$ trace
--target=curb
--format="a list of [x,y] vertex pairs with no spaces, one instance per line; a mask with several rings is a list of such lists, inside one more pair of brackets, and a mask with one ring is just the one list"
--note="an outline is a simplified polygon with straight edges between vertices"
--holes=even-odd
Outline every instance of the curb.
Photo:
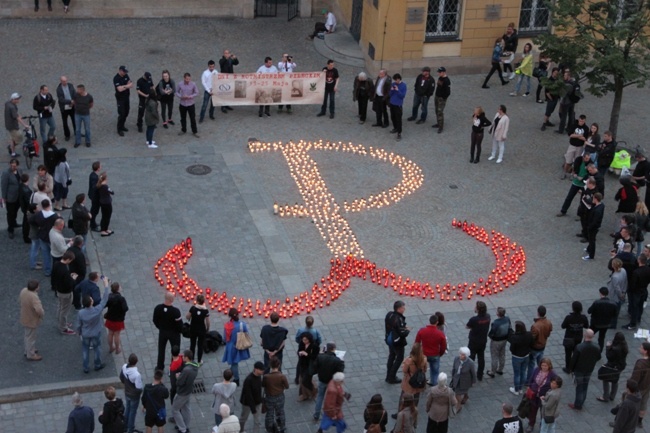
[[54,383],[42,385],[8,388],[4,389],[0,391],[0,404],[15,403],[24,401],[48,398],[67,395],[71,395],[75,392],[84,393],[99,392],[110,386],[117,388],[122,388],[123,386],[119,379],[111,378],[87,380],[76,381],[65,383]]

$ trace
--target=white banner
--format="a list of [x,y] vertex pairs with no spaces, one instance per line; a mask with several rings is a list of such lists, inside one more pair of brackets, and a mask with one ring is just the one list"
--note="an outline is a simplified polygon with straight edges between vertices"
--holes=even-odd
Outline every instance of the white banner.
[[213,75],[213,92],[212,101],[215,106],[270,105],[291,105],[322,104],[325,90],[325,72],[295,72],[291,73],[260,74],[256,73],[217,74]]

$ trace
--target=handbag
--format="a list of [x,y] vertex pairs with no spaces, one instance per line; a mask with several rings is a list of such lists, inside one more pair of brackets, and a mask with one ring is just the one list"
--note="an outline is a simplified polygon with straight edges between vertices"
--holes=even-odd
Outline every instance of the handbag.
[[525,396],[527,399],[532,400],[536,398],[536,393],[529,387],[526,391]]
[[551,424],[555,422],[555,417],[553,416],[544,416],[544,422],[547,424]]
[[252,347],[253,343],[248,333],[243,330],[243,324],[244,323],[240,322],[240,328],[236,336],[237,338],[235,346],[237,350],[244,350],[248,349]]
[[525,394],[517,408],[519,418],[527,418],[530,412],[530,398],[529,400]]
[[597,374],[599,380],[608,381],[612,381],[617,378],[620,373],[617,368],[605,364],[600,367]]

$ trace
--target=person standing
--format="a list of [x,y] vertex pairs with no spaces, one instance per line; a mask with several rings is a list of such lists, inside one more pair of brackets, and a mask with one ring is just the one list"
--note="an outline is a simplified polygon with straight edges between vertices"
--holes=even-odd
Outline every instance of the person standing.
[[181,132],[177,135],[182,135],[186,133],[187,129],[187,118],[189,114],[190,123],[192,132],[195,137],[199,138],[196,122],[195,107],[195,99],[198,95],[198,89],[195,83],[191,81],[191,74],[187,72],[184,75],[184,81],[177,86],[176,95],[179,99],[179,111],[181,119]]
[[[70,247],[65,251],[69,251],[73,253],[75,257],[73,261],[69,264],[69,268],[72,273],[78,274],[77,281],[83,281],[86,277],[87,271],[86,256],[83,251],[84,247],[84,241],[83,236],[75,235],[70,242]],[[74,302],[74,295],[73,297],[73,304]]]
[[590,327],[594,332],[599,334],[598,341],[601,353],[604,347],[607,329],[609,328],[614,317],[618,314],[616,306],[608,297],[609,291],[607,287],[601,287],[599,290],[600,298],[597,300],[589,307],[588,312],[591,316],[591,325]]
[[404,358],[405,345],[407,345],[406,338],[410,332],[410,328],[406,326],[406,321],[404,316],[405,308],[405,303],[402,301],[396,301],[393,306],[393,311],[389,312],[385,317],[385,340],[389,350],[389,354],[387,362],[387,369],[385,381],[391,384],[396,384],[401,383],[401,379],[397,378],[396,374]]
[[208,64],[208,68],[202,73],[201,79],[202,85],[204,89],[204,93],[202,105],[199,118],[199,123],[203,122],[208,105],[209,103],[209,113],[210,119],[214,120],[214,106],[212,102],[212,96],[213,76],[219,74],[215,69],[215,63],[213,60],[209,60]]
[[144,116],[147,98],[148,98],[153,87],[152,76],[150,72],[145,72],[142,77],[137,80],[136,85],[136,92],[138,96],[138,100],[139,102],[138,107],[137,124],[138,132],[143,133],[143,118]]
[[29,176],[26,172],[21,175],[21,183],[19,187],[19,193],[18,197],[19,207],[23,215],[21,224],[22,228],[22,236],[24,243],[29,244],[31,243],[31,239],[29,235],[30,231],[30,226],[28,222],[29,216],[33,215],[37,207],[36,205],[32,205],[31,200],[35,193],[29,186]]
[[20,322],[24,329],[24,355],[28,361],[38,361],[42,360],[42,356],[38,354],[36,347],[36,335],[37,329],[42,322],[44,315],[44,310],[38,293],[40,286],[38,280],[29,280],[26,287],[22,289],[19,296],[20,309]]
[[453,418],[455,410],[460,406],[457,401],[456,396],[453,390],[447,386],[447,379],[448,377],[446,373],[440,373],[436,379],[436,385],[432,386],[428,394],[426,405],[426,410],[428,415],[427,426],[427,433],[447,433],[448,427],[449,419]]
[[282,362],[276,356],[272,356],[269,362],[270,372],[264,374],[262,381],[262,386],[264,390],[264,403],[266,406],[265,427],[267,432],[284,432],[286,424],[284,407],[285,399],[284,391],[290,387],[286,376],[279,371]]
[[563,381],[561,377],[557,376],[550,381],[550,390],[544,395],[540,397],[541,409],[541,426],[540,433],[554,433],[556,425],[555,421],[559,414],[559,403],[561,396],[561,392],[560,388],[562,387]]
[[323,72],[325,72],[325,85],[324,98],[321,110],[317,115],[318,117],[325,116],[327,109],[328,99],[329,97],[329,103],[330,119],[333,119],[335,115],[335,95],[338,90],[339,72],[335,67],[334,60],[330,59],[327,62],[327,66],[323,68]]
[[249,349],[245,349],[241,350],[237,348],[237,338],[239,332],[249,333],[249,328],[247,324],[239,319],[239,311],[235,308],[230,308],[228,312],[230,320],[224,324],[224,332],[223,336],[226,344],[222,361],[228,363],[233,374],[233,381],[238,387],[240,382],[238,363],[250,359],[250,354]]
[[514,22],[509,23],[505,32],[502,37],[504,44],[504,55],[508,55],[508,60],[504,60],[504,73],[511,72],[508,79],[511,80],[515,78],[515,74],[511,63],[514,58],[518,45],[518,37],[517,30],[513,27],[515,26]]
[[[235,393],[237,388],[237,384],[231,381],[233,374],[230,369],[225,369],[223,372],[223,381],[219,383],[214,384],[211,391],[214,396],[214,400],[212,404],[212,408],[215,416],[215,423],[218,427],[222,422],[224,417],[221,413],[220,409],[223,403],[230,407],[234,407],[235,397]],[[231,415],[229,410],[226,416]]]
[[524,78],[526,79],[527,83],[526,91],[523,96],[525,97],[529,96],[530,92],[531,84],[531,78],[533,74],[533,61],[532,44],[526,42],[522,55],[523,57],[519,67],[517,69],[519,76],[515,87],[515,91],[510,93],[510,96],[517,96],[521,88]]
[[169,71],[165,69],[162,72],[162,77],[157,86],[157,94],[159,95],[163,124],[163,128],[167,129],[168,125],[175,125],[172,120],[173,108],[173,103],[176,90],[175,80],[171,79]]
[[261,330],[260,336],[261,340],[261,345],[264,350],[264,355],[265,373],[269,372],[269,363],[271,357],[276,357],[280,364],[277,369],[280,370],[283,357],[283,351],[288,333],[287,329],[279,325],[280,316],[276,311],[270,314],[270,324],[264,325]]
[[153,383],[145,385],[142,395],[141,403],[145,410],[145,419],[146,433],[152,433],[153,426],[157,427],[158,433],[163,433],[167,418],[158,416],[161,410],[165,410],[165,401],[169,396],[169,391],[166,386],[162,383],[163,377],[163,372],[157,369],[154,373]]
[[[84,255],[84,266],[87,261],[86,258],[86,241],[89,228],[89,223],[91,219],[91,214],[85,206],[86,195],[84,193],[80,193],[75,197],[75,201],[72,206],[71,215],[73,223],[73,227],[72,228],[75,235],[81,237],[83,241],[82,247],[82,251]],[[85,276],[85,271],[83,275]]]
[[541,77],[541,85],[543,85],[544,89],[546,103],[543,123],[541,127],[541,131],[545,131],[547,127],[553,127],[556,125],[550,122],[550,118],[561,98],[561,93],[564,87],[563,81],[558,80],[560,71],[556,66],[551,71],[550,77]]
[[552,324],[546,317],[546,306],[540,305],[537,309],[537,315],[531,328],[531,333],[533,337],[533,341],[531,345],[531,349],[529,357],[528,368],[528,379],[529,381],[534,368],[540,364],[543,357],[547,341],[553,329]]
[[125,408],[123,402],[120,398],[116,398],[116,391],[113,386],[109,386],[104,390],[104,395],[108,401],[105,402],[102,410],[99,414],[98,419],[99,423],[102,424],[102,432],[111,433],[121,433],[125,432],[124,415]]
[[[264,64],[259,67],[256,74],[277,74],[278,70],[273,64],[272,58],[267,56],[264,60]],[[259,105],[259,117],[263,117],[263,114],[266,114],[267,117],[270,117],[270,105]],[[263,100],[259,102],[264,102]]]
[[590,378],[596,364],[601,357],[601,349],[592,341],[594,336],[594,331],[590,329],[584,330],[584,341],[575,348],[569,369],[575,375],[576,389],[576,395],[574,403],[569,403],[570,408],[576,410],[581,410],[586,399],[587,390]]
[[[53,137],[56,129],[56,126],[53,115],[53,110],[56,104],[55,100],[49,92],[47,85],[41,85],[39,92],[34,98],[33,103],[33,109],[38,113],[41,140],[43,140],[47,137]],[[46,126],[48,127],[48,132],[45,136]]]
[[481,147],[484,135],[484,128],[492,125],[492,122],[486,118],[484,110],[478,105],[474,110],[472,121],[471,143],[470,156],[471,154],[470,163],[479,163],[482,147]]
[[[61,76],[59,85],[57,87],[56,91],[59,108],[61,113],[61,116],[64,132],[65,141],[69,141],[71,137],[71,132],[68,123],[68,119],[70,119],[72,126],[72,132],[76,133],[75,112],[75,108],[72,103],[76,93],[74,85],[68,82],[67,76]],[[42,141],[43,137],[41,137]]]
[[144,119],[146,127],[146,142],[149,148],[157,148],[156,142],[153,139],[153,135],[157,125],[160,120],[160,116],[158,112],[158,104],[156,92],[153,86],[150,90],[149,95],[145,103],[145,115]]
[[51,279],[52,290],[56,293],[58,304],[57,315],[59,332],[64,335],[75,335],[75,332],[71,329],[68,321],[68,317],[72,304],[73,293],[75,282],[77,275],[70,273],[68,266],[74,258],[73,252],[66,251],[59,260],[55,260],[52,270]]
[[435,81],[430,74],[431,69],[427,66],[423,67],[421,72],[416,79],[414,87],[414,96],[411,116],[406,121],[413,121],[417,119],[418,115],[418,111],[421,106],[421,118],[415,122],[419,124],[425,123],[428,112],[428,106],[429,98],[433,95],[435,88]]
[[125,316],[129,309],[126,299],[121,295],[122,287],[118,282],[113,282],[111,285],[111,292],[107,304],[107,311],[104,316],[105,320],[105,326],[108,330],[108,337],[109,353],[115,352],[116,354],[120,354],[122,349],[120,334],[125,328],[124,324]]
[[72,403],[74,406],[68,417],[66,433],[93,433],[95,425],[94,420],[94,412],[92,408],[83,405],[83,400],[81,396],[78,392],[75,392],[72,397]]
[[177,379],[176,384],[177,388],[177,392],[172,405],[173,415],[178,431],[184,433],[188,433],[192,414],[190,403],[194,382],[198,373],[199,365],[193,361],[193,352],[190,350],[185,350],[183,355],[184,367],[180,373],[176,373]]
[[376,123],[371,126],[377,127],[389,127],[389,120],[387,108],[389,99],[389,94],[391,87],[391,79],[388,75],[386,69],[381,69],[375,82],[375,87],[373,103],[373,110],[376,114]]
[[527,390],[524,398],[528,399],[530,406],[530,410],[528,414],[528,426],[526,430],[527,433],[532,433],[535,426],[538,411],[541,406],[541,397],[545,396],[551,387],[550,382],[556,377],[551,360],[548,358],[542,358],[540,361],[539,366],[534,369],[528,381],[528,390]]
[[124,136],[124,132],[128,132],[128,129],[124,126],[130,110],[130,89],[134,86],[128,74],[128,71],[125,66],[120,66],[117,74],[113,77],[113,82],[115,89],[115,96],[117,104],[118,119],[117,122],[117,132],[119,136]]
[[512,357],[512,361],[514,381],[513,386],[508,390],[515,395],[520,395],[523,386],[527,384],[527,366],[533,340],[532,334],[526,330],[525,324],[520,321],[516,321],[514,331],[508,338],[510,345],[510,350]]
[[[590,129],[586,122],[586,117],[584,114],[579,116],[578,120],[575,122],[572,121],[568,128],[572,128],[569,134],[569,145],[565,154],[564,173],[562,179],[566,178],[566,175],[571,174],[573,171],[576,175],[574,168],[576,159],[585,154],[584,151],[584,146],[590,133]],[[590,156],[588,152],[586,155]]]
[[617,393],[620,376],[626,365],[626,359],[629,351],[625,336],[622,332],[617,332],[613,340],[607,342],[606,355],[607,362],[598,370],[598,377],[603,383],[603,394],[596,399],[602,402],[615,401]]
[[[292,73],[297,66],[293,60],[293,56],[289,56],[286,52],[282,57],[282,60],[277,64],[277,68],[280,73]],[[289,104],[287,104],[287,113],[292,115],[292,106]],[[284,105],[278,105],[278,113],[282,112]],[[229,109],[233,108],[227,107]]]
[[632,372],[631,379],[637,382],[641,400],[638,424],[639,429],[643,427],[643,419],[647,410],[647,405],[650,394],[650,374],[647,373],[650,371],[650,342],[643,342],[640,347],[641,358],[636,361]]
[[173,305],[174,299],[174,295],[167,291],[164,296],[164,302],[156,306],[153,313],[153,323],[159,332],[158,339],[158,352],[157,357],[156,370],[164,370],[165,362],[165,352],[168,341],[171,347],[180,346],[181,340],[182,319],[180,310]]
[[588,241],[587,254],[581,258],[586,261],[593,260],[595,254],[596,244],[596,236],[601,226],[604,215],[604,210],[605,206],[602,202],[603,197],[601,193],[598,192],[593,195],[592,201],[593,205],[591,209],[589,210],[587,220],[587,237]]
[[565,317],[561,325],[561,329],[565,329],[565,332],[562,344],[565,352],[565,366],[562,370],[567,374],[570,374],[569,366],[570,364],[574,349],[582,340],[584,329],[589,329],[589,324],[587,316],[582,313],[583,309],[582,303],[578,301],[572,301],[572,312]]
[[[401,367],[403,375],[401,386],[401,392],[398,407],[398,413],[402,406],[407,395],[410,395],[414,401],[417,408],[421,394],[424,390],[426,384],[424,380],[421,387],[415,386],[411,383],[411,378],[421,371],[424,379],[426,377],[427,365],[427,361],[423,354],[421,343],[414,343],[409,356],[404,361]],[[393,419],[397,419],[398,415],[397,413],[391,416]]]
[[366,120],[368,101],[374,98],[373,92],[374,88],[372,80],[368,78],[366,72],[360,72],[355,78],[353,88],[353,101],[357,102],[358,110],[359,124],[364,124]]
[[140,402],[140,398],[142,394],[143,386],[142,377],[137,368],[138,358],[136,354],[131,353],[128,358],[128,362],[122,365],[119,377],[124,386],[125,397],[126,401],[126,406],[124,415],[126,423],[126,433],[133,433],[135,426],[135,420]]
[[318,355],[316,365],[316,372],[318,376],[318,392],[313,417],[314,421],[317,422],[320,417],[323,401],[328,384],[332,379],[335,373],[343,373],[345,366],[344,361],[338,358],[335,353],[336,349],[336,345],[333,341],[326,344],[326,351]]
[[318,392],[317,388],[314,387],[312,379],[314,372],[314,365],[319,354],[320,349],[314,342],[313,335],[309,332],[304,332],[301,337],[297,352],[298,356],[298,370],[300,371],[299,390],[298,402],[316,398]]
[[114,192],[108,185],[106,172],[102,172],[99,177],[97,185],[97,194],[99,198],[99,202],[102,215],[100,223],[100,235],[103,237],[111,236],[114,232],[108,229],[109,228],[113,210],[112,201],[112,196]]
[[[239,65],[239,60],[235,54],[231,53],[229,49],[225,49],[222,57],[219,61],[220,67],[220,72],[223,74],[234,74],[234,66]],[[234,110],[229,106],[221,106],[221,112],[226,113],[230,110]],[[283,71],[286,72],[292,72],[290,71]],[[287,109],[290,111],[290,108]]]
[[6,208],[7,231],[10,239],[14,239],[14,229],[20,227],[17,222],[17,218],[19,206],[19,193],[21,182],[22,171],[18,168],[19,162],[17,159],[11,158],[8,169],[2,173],[0,180],[0,185],[2,192],[2,200]]
[[346,430],[347,425],[344,419],[342,408],[346,393],[343,387],[344,373],[338,372],[340,373],[335,373],[327,388],[325,395],[325,399],[323,407],[323,414],[319,428],[316,433],[323,433],[323,431],[327,431],[330,427],[335,426],[338,433],[341,433]]
[[506,345],[508,338],[512,332],[511,323],[510,319],[506,315],[506,310],[502,307],[497,307],[497,319],[492,322],[488,336],[490,339],[491,369],[486,372],[487,375],[494,378],[496,374],[502,375],[505,364]]
[[438,133],[442,133],[444,126],[444,111],[447,100],[451,93],[451,82],[447,75],[446,68],[444,67],[439,67],[437,71],[439,75],[436,86],[434,103],[435,101],[435,108],[437,120],[437,123],[432,126],[434,128],[438,128]]
[[469,400],[468,391],[476,382],[476,370],[474,362],[470,358],[470,349],[467,347],[461,347],[453,362],[451,387],[452,387],[461,406],[463,405]]
[[73,106],[75,123],[75,143],[74,147],[77,148],[81,145],[81,125],[83,124],[84,128],[85,142],[86,147],[91,147],[90,109],[93,108],[94,100],[92,96],[86,90],[84,84],[77,85],[77,91],[73,99]]
[[415,343],[421,343],[424,355],[429,363],[430,377],[429,385],[434,386],[437,382],[440,366],[440,357],[444,355],[447,349],[447,343],[445,335],[438,328],[438,316],[434,314],[429,317],[429,324],[425,327],[421,328],[416,334]]
[[[186,319],[190,321],[190,350],[194,353],[195,349],[197,349],[198,354],[196,359],[199,366],[202,365],[202,360],[205,337],[210,327],[209,309],[205,306],[205,296],[201,294],[196,296],[196,304],[192,306],[186,315]],[[197,342],[198,340],[198,349],[196,348]]]
[[616,415],[615,421],[610,423],[609,425],[614,428],[613,433],[628,433],[633,432],[642,425],[640,414],[640,408],[642,399],[639,395],[639,387],[636,381],[629,379],[626,384],[626,389],[625,396]]
[[42,267],[47,278],[51,275],[52,266],[51,245],[50,247],[49,233],[59,216],[51,210],[50,200],[44,199],[41,203],[41,210],[32,216],[29,220],[30,225],[37,227],[37,234],[36,238],[32,240],[32,244],[30,250],[30,269],[41,269],[37,263],[37,256],[40,248],[42,256]]
[[58,162],[53,176],[54,184],[54,191],[53,206],[55,211],[60,211],[63,209],[71,209],[67,202],[67,197],[69,190],[69,186],[72,182],[69,165],[67,161],[67,148],[60,148],[58,151]]
[[393,133],[397,133],[397,141],[401,140],[402,127],[403,105],[407,90],[406,84],[402,82],[401,74],[393,74],[393,81],[389,95],[391,118],[393,125],[393,129],[389,132]]
[[23,137],[20,130],[20,124],[25,128],[29,128],[29,125],[23,121],[21,116],[18,113],[18,109],[17,105],[21,99],[21,95],[14,92],[11,96],[9,101],[5,103],[4,111],[5,125],[5,129],[9,132],[10,140],[10,144],[7,146],[11,157],[16,157],[15,147],[21,143],[22,143]]
[[98,189],[99,177],[101,169],[101,165],[100,161],[96,161],[92,163],[92,170],[89,176],[89,180],[88,197],[91,201],[91,205],[90,214],[91,212],[90,229],[93,231],[98,232],[100,231],[99,227],[96,222],[96,218],[100,210],[100,207]]
[[[83,309],[78,312],[76,329],[82,340],[83,368],[85,373],[89,373],[89,353],[91,345],[94,349],[94,368],[96,372],[106,367],[101,358],[102,323],[101,318],[101,314],[107,303],[109,294],[109,288],[105,287],[100,305],[94,305],[92,297],[87,295],[82,298]],[[107,277],[104,277],[105,282]]]
[[502,404],[502,418],[495,422],[492,433],[522,433],[524,432],[522,420],[517,416],[513,416],[514,408],[512,404],[507,402]]
[[470,357],[474,362],[478,356],[478,368],[476,378],[480,381],[482,380],[485,365],[484,354],[487,343],[491,320],[490,316],[487,312],[487,307],[485,303],[479,300],[476,304],[475,311],[476,315],[469,319],[465,327],[469,330],[469,341],[468,346],[470,350]]
[[496,163],[501,163],[503,159],[503,155],[505,147],[505,140],[506,142],[509,128],[509,118],[507,115],[507,110],[506,106],[502,104],[499,107],[497,112],[494,117],[490,132],[493,136],[492,147],[492,151],[488,161],[494,160],[497,154],[497,146],[499,150],[498,157]]
[[261,361],[255,362],[253,371],[248,375],[244,381],[240,398],[240,402],[242,406],[242,412],[239,418],[240,427],[240,431],[244,431],[245,424],[250,414],[253,413],[255,430],[256,432],[261,425],[261,407],[263,399],[262,394],[262,377],[265,367]]
[[497,72],[502,85],[505,85],[509,83],[509,81],[504,79],[502,74],[501,65],[501,55],[503,51],[503,39],[504,38],[500,37],[496,39],[494,48],[492,53],[491,64],[491,69],[486,77],[482,86],[483,89],[489,89],[488,83],[494,72]]
[[365,421],[364,428],[367,431],[378,433],[385,432],[388,419],[387,414],[383,406],[382,401],[383,400],[381,394],[374,394],[366,406],[363,416]]

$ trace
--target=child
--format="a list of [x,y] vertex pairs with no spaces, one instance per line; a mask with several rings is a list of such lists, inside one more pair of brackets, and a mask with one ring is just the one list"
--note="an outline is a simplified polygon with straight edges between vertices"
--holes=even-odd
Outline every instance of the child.
[[551,380],[550,385],[551,390],[547,392],[545,396],[541,396],[541,415],[542,417],[540,433],[555,433],[556,419],[559,415],[559,402],[561,395],[562,377],[557,376]]
[[170,376],[170,400],[172,404],[174,399],[176,393],[176,373],[180,373],[184,367],[183,358],[180,353],[180,347],[175,345],[171,350],[172,357],[170,365],[169,378]]
[[219,383],[215,383],[212,389],[212,392],[215,397],[212,407],[215,415],[215,423],[218,427],[222,422],[223,418],[220,412],[220,406],[225,403],[231,410],[234,406],[235,402],[234,394],[238,385],[230,380],[234,377],[231,369],[226,369],[223,373],[224,382]]

